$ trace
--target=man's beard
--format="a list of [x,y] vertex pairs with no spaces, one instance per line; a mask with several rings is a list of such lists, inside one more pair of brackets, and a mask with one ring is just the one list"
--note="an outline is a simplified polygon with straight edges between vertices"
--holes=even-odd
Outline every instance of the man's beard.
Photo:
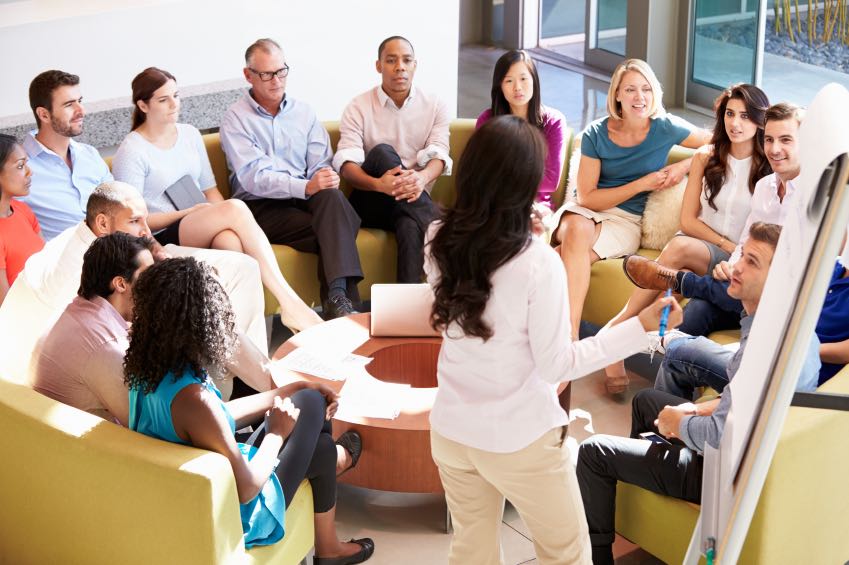
[[82,129],[81,125],[76,131],[73,125],[69,122],[66,124],[61,123],[55,118],[51,114],[51,126],[54,131],[58,134],[67,137],[76,137],[82,133]]

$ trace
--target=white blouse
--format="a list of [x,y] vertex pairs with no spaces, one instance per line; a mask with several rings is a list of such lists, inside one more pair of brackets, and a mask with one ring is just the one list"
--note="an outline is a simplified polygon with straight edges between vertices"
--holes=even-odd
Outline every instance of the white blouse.
[[714,201],[716,211],[712,208],[708,202],[705,185],[703,181],[700,199],[701,207],[699,219],[720,235],[734,242],[739,242],[742,231],[751,208],[751,195],[748,184],[752,160],[751,156],[744,159],[737,159],[729,154],[725,181]]
[[[511,453],[528,446],[551,429],[568,424],[568,415],[559,404],[556,393],[557,383],[579,378],[646,348],[648,340],[642,326],[636,317],[609,329],[599,336],[572,342],[571,337],[566,274],[559,256],[549,245],[532,237],[529,246],[491,275],[492,288],[482,319],[493,329],[493,336],[486,342],[479,338],[465,336],[457,324],[453,323],[444,331],[437,369],[439,387],[430,417],[431,428],[444,437],[471,447],[492,452]],[[441,276],[426,243],[425,270],[429,284],[434,288]],[[439,228],[439,223],[430,225],[426,239],[428,243]]]

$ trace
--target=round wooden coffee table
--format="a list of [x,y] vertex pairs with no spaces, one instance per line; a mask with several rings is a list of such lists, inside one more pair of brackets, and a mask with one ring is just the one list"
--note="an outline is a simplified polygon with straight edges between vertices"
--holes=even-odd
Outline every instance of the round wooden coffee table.
[[[370,315],[365,313],[329,321],[297,334],[280,346],[274,354],[274,359],[279,359],[299,347],[308,346],[319,351],[324,344],[332,344],[335,348],[374,358],[366,367],[369,374],[380,380],[411,385],[411,389],[401,398],[399,415],[396,419],[353,418],[349,421],[333,419],[333,432],[335,437],[349,429],[356,429],[363,438],[363,453],[358,466],[340,477],[340,482],[378,490],[411,493],[443,493],[437,469],[431,457],[429,416],[437,390],[436,368],[442,338],[408,337],[387,338],[370,336]],[[338,392],[345,382],[327,380],[300,373],[295,373],[308,380],[325,383]],[[568,410],[570,386],[560,396],[561,405]]]

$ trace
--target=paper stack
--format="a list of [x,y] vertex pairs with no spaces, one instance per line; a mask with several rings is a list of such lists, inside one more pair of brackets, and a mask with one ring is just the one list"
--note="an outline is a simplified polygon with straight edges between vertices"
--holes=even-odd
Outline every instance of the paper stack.
[[335,417],[347,421],[354,419],[363,418],[395,419],[399,414],[404,400],[411,389],[410,384],[387,383],[374,378],[363,369],[350,375],[340,392],[339,408]]

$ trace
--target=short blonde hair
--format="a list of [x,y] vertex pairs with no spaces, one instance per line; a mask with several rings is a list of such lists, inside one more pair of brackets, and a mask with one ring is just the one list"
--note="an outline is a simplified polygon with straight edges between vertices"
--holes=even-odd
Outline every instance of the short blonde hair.
[[651,87],[653,94],[652,101],[648,117],[653,118],[665,115],[665,110],[662,103],[663,90],[661,85],[652,69],[645,61],[638,59],[627,59],[617,66],[612,75],[607,98],[607,108],[609,117],[615,119],[622,119],[621,110],[621,105],[616,99],[616,95],[623,77],[627,71],[635,71],[639,73],[644,77]]

